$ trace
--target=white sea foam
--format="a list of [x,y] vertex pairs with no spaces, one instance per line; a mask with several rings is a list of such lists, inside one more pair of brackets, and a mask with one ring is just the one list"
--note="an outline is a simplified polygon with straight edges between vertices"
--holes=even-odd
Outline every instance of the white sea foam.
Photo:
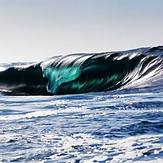
[[[117,140],[112,140],[106,139],[100,140],[88,134],[75,134],[77,135],[68,136],[64,137],[58,144],[57,149],[57,153],[66,153],[70,155],[75,155],[77,160],[78,158],[83,163],[87,163],[103,161],[104,162],[114,163],[129,162],[133,162],[135,159],[135,162],[145,161],[147,159],[147,155],[160,155],[158,154],[163,151],[163,145],[159,143],[154,144],[156,143],[153,142],[160,141],[163,137],[163,135],[149,135],[135,136]],[[153,156],[147,161],[153,162],[151,161],[159,161],[159,162],[163,161],[163,159],[159,158],[157,159]],[[62,158],[60,157],[52,154],[51,159],[56,159],[60,160]],[[72,161],[73,163],[73,158]]]
[[69,113],[73,112],[71,113],[78,112],[85,112],[86,110],[82,108],[81,109],[79,108],[75,109],[77,108],[66,108],[68,109],[52,110],[43,110],[35,111],[28,113],[23,114],[9,115],[1,115],[0,118],[1,121],[10,121],[22,119],[27,119],[39,117],[43,117],[51,115],[55,115],[59,113],[60,114],[65,113]]

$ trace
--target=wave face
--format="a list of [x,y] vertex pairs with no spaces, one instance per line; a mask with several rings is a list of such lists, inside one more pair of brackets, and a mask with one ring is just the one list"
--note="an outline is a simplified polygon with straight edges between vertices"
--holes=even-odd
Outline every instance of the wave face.
[[16,95],[44,95],[48,94],[46,87],[47,83],[48,82],[46,78],[44,78],[42,74],[42,70],[39,64],[23,64],[23,65],[19,63],[19,64],[2,65],[1,68],[2,66],[3,71],[0,72],[0,90],[3,94]]
[[0,88],[1,92],[17,94],[41,95],[62,94],[71,94],[91,92],[95,92],[113,90],[115,89],[144,87],[148,85],[148,86],[161,79],[163,64],[163,45],[158,47],[148,48],[141,48],[133,50],[124,51],[116,52],[110,52],[87,54],[73,54],[65,56],[57,56],[45,61],[39,63],[35,63],[28,65],[20,65],[0,66],[4,68],[0,73]]

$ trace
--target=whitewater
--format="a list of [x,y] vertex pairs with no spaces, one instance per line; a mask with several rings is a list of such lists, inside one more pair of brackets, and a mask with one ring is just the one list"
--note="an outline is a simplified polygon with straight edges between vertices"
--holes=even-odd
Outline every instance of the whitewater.
[[47,163],[54,162],[64,163],[62,162],[81,163],[98,162],[102,163],[107,162],[111,163],[120,162],[163,162],[163,80],[162,76],[163,70],[163,46],[150,47],[124,51],[95,53],[87,54],[82,53],[78,54],[72,54],[65,56],[55,56],[42,62],[28,63],[9,63],[0,65],[0,158],[0,162],[43,162]]

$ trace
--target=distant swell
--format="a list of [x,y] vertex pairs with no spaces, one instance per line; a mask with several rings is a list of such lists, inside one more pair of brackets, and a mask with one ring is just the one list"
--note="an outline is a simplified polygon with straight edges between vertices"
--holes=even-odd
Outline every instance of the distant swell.
[[134,50],[125,51],[119,52],[110,52],[86,54],[73,54],[65,56],[56,56],[48,60],[44,61],[40,63],[32,64],[28,66],[21,66],[20,64],[10,65],[5,65],[1,66],[3,70],[0,73],[0,91],[7,94],[22,95],[42,95],[65,94],[73,94],[91,92],[107,91],[110,90],[127,88],[131,87],[144,86],[147,82],[155,80],[158,76],[160,77],[162,73],[163,63],[163,47],[159,47],[149,48],[142,48]]

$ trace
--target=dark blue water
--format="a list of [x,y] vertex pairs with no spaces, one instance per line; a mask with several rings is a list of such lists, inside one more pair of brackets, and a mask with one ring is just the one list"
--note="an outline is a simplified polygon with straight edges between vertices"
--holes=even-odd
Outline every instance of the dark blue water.
[[120,162],[159,161],[163,161],[163,95],[162,88],[155,88],[120,90],[107,92],[92,93],[77,95],[51,96],[0,96],[0,162],[26,162],[30,161],[47,162]]

